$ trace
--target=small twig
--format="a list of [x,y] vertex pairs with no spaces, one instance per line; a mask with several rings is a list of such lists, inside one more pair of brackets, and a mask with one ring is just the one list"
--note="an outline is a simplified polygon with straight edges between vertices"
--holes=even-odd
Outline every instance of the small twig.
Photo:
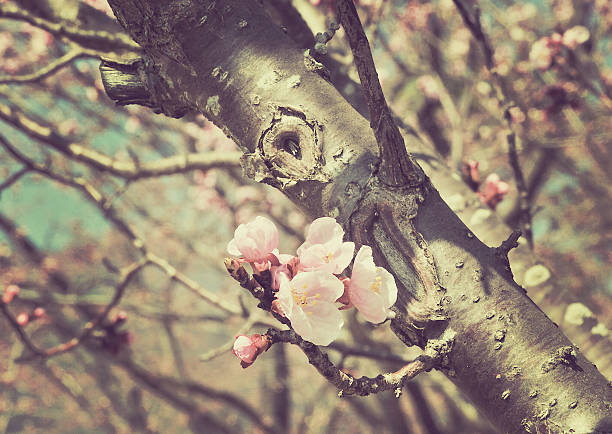
[[205,289],[195,281],[191,279],[179,271],[165,260],[152,253],[148,252],[146,255],[149,262],[165,272],[171,279],[176,281],[196,295],[204,300],[228,313],[235,315],[239,315],[242,313],[242,309],[237,305],[228,303],[222,298]]
[[511,126],[512,120],[508,111],[506,111],[506,118],[511,132],[507,136],[507,140],[509,148],[509,161],[513,171],[518,193],[519,208],[520,212],[519,217],[519,222],[522,229],[528,242],[530,249],[533,249],[533,235],[531,225],[532,218],[531,207],[529,199],[529,194],[527,186],[518,158],[516,146],[516,135]]
[[41,80],[49,76],[64,67],[68,65],[73,61],[79,58],[90,57],[98,57],[79,48],[77,48],[70,51],[64,55],[33,73],[16,76],[8,76],[0,77],[0,84],[25,84]]
[[344,356],[352,356],[366,358],[394,363],[405,364],[409,363],[409,361],[399,356],[397,356],[389,352],[371,351],[348,346],[340,342],[332,342],[327,348],[340,352]]
[[391,373],[381,374],[374,378],[364,377],[356,378],[350,374],[346,373],[334,365],[318,346],[304,340],[292,330],[281,331],[270,327],[266,333],[271,345],[279,342],[290,343],[299,347],[306,356],[311,364],[331,383],[339,389],[338,396],[356,395],[363,396],[388,390],[393,389],[398,397],[401,393],[401,389],[405,383],[420,373],[427,372],[436,367],[442,366],[443,360],[452,347],[452,342],[443,342],[430,340],[425,349],[424,353],[395,372]]
[[36,358],[49,358],[69,351],[73,349],[90,337],[94,330],[100,327],[112,309],[118,304],[130,282],[137,272],[147,265],[147,260],[142,260],[128,266],[121,270],[121,279],[116,288],[113,297],[100,314],[93,320],[85,324],[79,336],[73,338],[68,341],[47,349],[41,349],[32,342],[23,328],[17,322],[10,312],[7,305],[0,301],[0,309],[24,344],[33,354],[20,357],[15,361],[22,362],[26,362]]
[[86,197],[98,207],[105,217],[109,219],[111,223],[131,241],[132,245],[140,251],[146,257],[146,261],[160,268],[171,278],[175,280],[208,302],[229,313],[237,315],[243,311],[237,306],[231,305],[219,297],[203,288],[197,283],[178,271],[165,260],[148,251],[142,238],[137,235],[133,228],[119,217],[111,202],[91,184],[81,177],[73,178],[55,173],[47,167],[33,161],[22,154],[0,134],[0,145],[6,149],[13,157],[30,169],[58,182],[81,191]]
[[14,331],[16,332],[21,342],[33,353],[37,355],[44,355],[44,350],[39,349],[30,339],[23,328],[19,324],[13,316],[4,302],[0,300],[0,310],[5,317],[6,317]]
[[370,115],[370,125],[375,135],[379,148],[381,160],[379,168],[379,177],[382,182],[390,186],[399,187],[409,185],[418,185],[422,183],[423,177],[421,170],[407,152],[402,135],[394,121],[386,101],[380,84],[367,37],[366,36],[352,0],[338,0],[336,6],[338,18],[346,33],[353,54],[354,60],[366,99]]
[[79,40],[97,42],[98,44],[102,42],[112,46],[116,49],[124,49],[132,51],[140,52],[141,48],[128,35],[119,33],[115,34],[105,31],[86,30],[67,22],[53,22],[33,15],[16,5],[8,4],[0,4],[0,18],[7,18],[24,21],[49,32],[54,35],[61,37],[65,37],[79,44]]
[[66,137],[60,135],[50,127],[42,124],[16,108],[0,103],[0,118],[8,122],[29,136],[36,139],[67,156],[91,167],[131,181],[148,178],[158,177],[199,170],[207,170],[214,168],[238,167],[242,152],[222,152],[193,153],[168,157],[155,161],[137,164],[132,161],[117,160],[99,152],[78,144],[73,143]]
[[246,271],[239,261],[233,258],[225,258],[225,265],[231,277],[235,279],[240,285],[242,287],[248,290],[256,299],[260,301],[258,307],[271,313],[277,320],[283,324],[290,326],[290,321],[273,310],[272,309],[272,302],[274,298],[271,289],[266,290],[259,282]]
[[502,254],[507,257],[508,253],[514,248],[518,247],[518,240],[522,235],[521,231],[513,231],[506,240],[502,242],[500,246],[496,249],[499,254]]
[[[205,362],[209,361],[221,355],[225,354],[232,349],[235,341],[235,337],[233,337],[218,347],[211,350],[205,353],[200,356],[200,361]],[[253,326],[258,320],[254,314],[250,315],[245,322],[234,335],[235,336],[247,333]]]
[[25,167],[24,167],[11,175],[4,181],[0,184],[0,194],[6,189],[8,188],[16,182],[23,176],[27,173],[29,172],[29,168]]
[[494,52],[483,31],[480,19],[480,10],[477,5],[474,8],[474,14],[472,17],[469,12],[461,0],[453,0],[453,1],[463,20],[477,42],[481,45],[483,52],[487,69],[493,78],[493,85],[498,102],[503,111],[503,116],[507,124],[509,132],[507,135],[509,162],[512,167],[519,197],[520,219],[521,227],[531,249],[533,249],[533,239],[531,227],[532,216],[527,187],[519,161],[516,146],[516,134],[514,130],[512,119],[509,111],[514,105],[509,99],[505,80],[497,71],[494,60]]

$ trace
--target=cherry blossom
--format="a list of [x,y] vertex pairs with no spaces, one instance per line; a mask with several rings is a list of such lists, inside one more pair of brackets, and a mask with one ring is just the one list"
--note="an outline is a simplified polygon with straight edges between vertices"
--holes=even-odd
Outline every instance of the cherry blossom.
[[236,336],[232,351],[233,354],[240,359],[242,367],[246,368],[252,364],[258,356],[269,348],[270,344],[266,336],[263,336],[259,334],[254,334],[250,336],[242,335]]
[[282,274],[290,280],[299,272],[299,258],[297,257],[286,254],[277,255],[280,265],[276,266],[272,266],[270,269],[272,277],[272,288],[277,291],[280,287],[281,279]]
[[280,288],[276,296],[278,300],[278,306],[284,315],[289,319],[294,330],[303,338],[317,345],[329,345],[338,335],[343,325],[342,316],[335,304],[336,300],[344,293],[344,285],[338,278],[325,271],[300,272],[290,280],[285,276],[281,276]]
[[244,262],[258,263],[267,262],[271,253],[276,254],[279,238],[278,231],[273,222],[263,216],[258,216],[252,221],[246,224],[242,224],[235,230],[234,237],[227,245],[227,250],[231,255],[238,256],[243,256]]
[[17,324],[18,324],[23,327],[27,325],[29,322],[29,318],[30,320],[28,313],[24,312],[22,312],[17,315],[16,320]]
[[508,193],[509,187],[508,183],[501,181],[500,177],[495,173],[491,173],[486,179],[483,185],[484,185],[483,191],[478,193],[482,201],[490,207],[490,208],[495,209],[498,203],[502,201],[504,196]]
[[381,267],[376,267],[373,260],[371,247],[367,246],[361,246],[356,256],[348,289],[349,300],[367,320],[374,323],[380,323],[386,320],[389,316],[390,311],[389,309],[395,302],[397,298],[397,287],[393,276],[388,271]]
[[582,26],[574,26],[568,30],[563,34],[562,43],[570,49],[575,49],[579,45],[587,41],[590,37],[590,32],[586,27]]
[[8,285],[5,289],[3,294],[2,297],[2,302],[9,305],[18,294],[20,290],[18,286],[16,285]]
[[323,217],[314,220],[307,230],[306,237],[306,241],[298,248],[297,253],[300,260],[300,269],[306,271],[322,270],[335,274],[341,274],[349,264],[354,254],[354,242],[343,242],[344,231],[340,225],[332,218],[328,217]]

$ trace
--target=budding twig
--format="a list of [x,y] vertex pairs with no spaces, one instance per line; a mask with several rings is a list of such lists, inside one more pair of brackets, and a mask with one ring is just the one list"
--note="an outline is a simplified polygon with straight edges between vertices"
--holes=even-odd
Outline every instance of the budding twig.
[[480,19],[480,11],[476,5],[473,17],[469,12],[461,0],[453,0],[453,1],[465,24],[482,48],[487,69],[493,78],[493,86],[497,100],[503,110],[503,116],[506,122],[509,131],[507,135],[509,162],[513,170],[515,180],[518,192],[518,199],[520,211],[520,221],[521,227],[531,249],[533,249],[533,239],[531,227],[531,223],[532,217],[528,191],[523,172],[519,162],[516,144],[516,133],[513,126],[512,118],[509,111],[514,105],[509,99],[507,89],[507,85],[503,78],[497,71],[494,60],[494,52],[483,31]]
[[297,345],[307,357],[309,362],[331,383],[339,389],[338,396],[356,395],[363,396],[393,389],[398,397],[404,384],[421,373],[443,365],[445,357],[451,349],[452,342],[429,341],[424,353],[395,372],[382,374],[372,378],[364,376],[357,378],[335,366],[318,346],[304,340],[292,330],[281,331],[270,327],[266,333],[271,345],[281,342]]
[[390,110],[385,99],[374,63],[369,43],[352,0],[337,0],[337,11],[338,19],[345,31],[353,54],[354,60],[368,105],[370,116],[370,125],[374,133],[379,147],[381,159],[378,176],[384,184],[396,187],[419,184],[422,180],[421,170],[407,153],[402,135],[394,121]]

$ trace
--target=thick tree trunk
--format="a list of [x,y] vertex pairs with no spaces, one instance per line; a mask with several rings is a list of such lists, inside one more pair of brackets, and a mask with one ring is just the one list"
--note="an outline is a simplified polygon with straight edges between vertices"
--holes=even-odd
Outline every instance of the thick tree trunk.
[[326,81],[323,66],[294,46],[281,29],[273,25],[255,1],[109,0],[120,22],[144,49],[147,55],[135,70],[143,81],[142,98],[167,115],[178,116],[190,110],[199,110],[227,132],[244,151],[243,165],[247,174],[280,189],[312,216],[328,215],[337,218],[355,242],[372,245],[377,261],[388,266],[401,287],[392,328],[405,343],[424,347],[430,340],[449,339],[454,342],[448,361],[440,367],[496,426],[505,431],[600,432],[612,430],[608,416],[611,389],[606,380],[513,281],[504,249],[492,249],[480,242],[438,195],[425,176],[410,187],[390,188],[377,179],[378,149],[368,122],[352,109],[337,91]]

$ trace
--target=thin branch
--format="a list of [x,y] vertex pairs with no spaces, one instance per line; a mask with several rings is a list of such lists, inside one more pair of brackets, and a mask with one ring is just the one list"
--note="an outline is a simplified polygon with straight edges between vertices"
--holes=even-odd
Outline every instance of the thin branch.
[[[138,365],[132,360],[128,358],[116,359],[117,364],[128,372],[132,378],[139,380],[158,395],[167,399],[179,408],[183,407],[189,410],[193,413],[201,411],[197,405],[197,401],[190,399],[189,400],[182,398],[186,391],[189,394],[197,395],[208,399],[220,401],[226,406],[235,409],[240,412],[263,430],[270,433],[277,433],[276,429],[270,425],[263,419],[260,411],[253,407],[248,402],[233,394],[217,390],[203,384],[190,381],[185,381],[167,376],[153,374]],[[217,433],[214,426],[206,427]]]
[[198,170],[208,170],[212,168],[223,168],[238,167],[242,152],[221,152],[193,153],[168,157],[156,161],[137,164],[133,161],[126,161],[118,160],[84,146],[73,143],[66,137],[59,135],[49,126],[44,125],[27,115],[19,109],[0,103],[0,118],[8,122],[29,136],[47,145],[73,159],[94,168],[131,181],[147,178],[158,177],[182,173]]
[[248,290],[256,299],[260,301],[258,307],[271,313],[277,320],[283,324],[290,326],[290,321],[285,317],[275,312],[272,306],[274,295],[271,288],[262,286],[255,277],[251,276],[244,268],[239,261],[233,258],[226,258],[224,262],[227,270],[231,277],[235,279],[240,285],[242,287]]
[[16,182],[23,176],[27,173],[29,172],[29,168],[25,167],[24,167],[11,175],[4,181],[0,184],[0,194],[6,189],[8,188]]
[[0,84],[25,84],[41,80],[53,74],[60,69],[68,65],[75,60],[80,58],[91,57],[95,58],[95,55],[80,48],[77,48],[70,51],[61,57],[55,60],[47,65],[32,73],[23,75],[0,77]]
[[420,373],[429,371],[434,368],[441,366],[444,358],[452,348],[452,342],[446,342],[430,340],[427,345],[423,354],[405,365],[397,371],[379,375],[375,378],[365,377],[356,378],[350,374],[346,373],[337,367],[331,362],[326,354],[321,351],[319,347],[303,339],[292,330],[281,331],[270,327],[266,334],[270,341],[270,345],[281,342],[297,345],[307,357],[309,362],[331,383],[339,389],[338,396],[356,395],[363,396],[388,390],[393,389],[397,397],[401,394],[401,390],[404,384]]
[[[202,362],[206,362],[211,360],[221,355],[225,354],[232,349],[235,341],[235,337],[232,338],[220,346],[202,354],[199,359]],[[255,323],[260,320],[253,314],[249,316],[245,322],[235,334],[235,336],[247,333]]]
[[225,311],[232,314],[242,314],[242,308],[228,303],[219,297],[203,288],[196,282],[181,273],[164,259],[159,257],[153,253],[148,252],[143,240],[136,233],[131,226],[120,218],[109,200],[104,196],[91,184],[81,177],[73,178],[58,174],[52,171],[47,167],[39,164],[24,156],[0,134],[0,145],[6,149],[13,157],[30,169],[39,173],[62,184],[70,186],[79,190],[100,209],[104,216],[108,218],[114,226],[130,240],[133,246],[139,250],[146,258],[147,263],[151,263],[164,271],[169,277],[178,282],[208,302]]
[[327,348],[340,352],[344,356],[351,356],[360,357],[389,362],[403,364],[409,363],[409,361],[401,357],[388,352],[374,351],[367,350],[360,348],[351,347],[340,342],[332,342]]
[[211,304],[223,310],[228,313],[235,315],[239,315],[242,313],[242,309],[237,305],[228,303],[222,298],[206,290],[195,281],[186,276],[171,265],[164,259],[150,252],[146,254],[150,263],[156,266],[167,274],[169,278],[179,283],[196,295]]
[[513,171],[518,192],[519,212],[519,222],[527,240],[530,248],[533,249],[533,236],[531,224],[532,218],[531,205],[529,199],[530,198],[527,184],[525,180],[523,172],[520,166],[516,145],[516,134],[512,128],[512,121],[510,113],[506,109],[506,118],[510,132],[507,136],[509,161]]
[[533,238],[531,226],[532,217],[531,212],[531,206],[529,202],[529,194],[523,173],[519,161],[516,146],[516,134],[514,130],[512,118],[509,111],[514,105],[510,100],[508,96],[508,87],[504,79],[497,71],[494,60],[494,52],[486,36],[483,31],[480,19],[480,10],[477,5],[474,8],[474,15],[472,16],[461,0],[453,0],[453,1],[463,20],[477,42],[481,45],[483,52],[487,69],[493,78],[493,87],[495,91],[496,97],[503,111],[503,116],[506,121],[509,132],[507,135],[509,162],[512,167],[519,197],[519,202],[520,214],[519,221],[523,232],[528,242],[531,249],[533,249]]
[[407,153],[402,135],[394,121],[386,101],[380,84],[367,37],[366,36],[352,0],[338,0],[336,7],[337,16],[345,31],[353,54],[354,60],[367,102],[370,115],[370,125],[374,133],[379,147],[381,159],[379,170],[379,177],[382,182],[390,186],[420,185],[423,179],[422,171]]
[[81,40],[86,41],[91,41],[97,43],[105,43],[112,46],[116,49],[122,49],[139,52],[141,51],[140,46],[133,41],[128,35],[119,33],[115,34],[105,31],[86,30],[67,22],[53,22],[33,15],[16,5],[7,3],[5,4],[0,4],[0,18],[8,18],[27,22],[52,34],[61,37],[65,37],[77,43]]
[[93,332],[100,327],[110,312],[119,302],[124,294],[127,287],[132,279],[147,263],[144,259],[125,267],[121,272],[121,279],[115,289],[113,297],[100,314],[93,320],[85,324],[79,336],[73,338],[68,341],[47,349],[41,349],[32,342],[23,328],[11,314],[7,304],[0,300],[0,309],[22,342],[33,354],[25,357],[19,357],[18,361],[23,362],[31,360],[35,358],[49,358],[69,351],[73,349],[90,337]]

